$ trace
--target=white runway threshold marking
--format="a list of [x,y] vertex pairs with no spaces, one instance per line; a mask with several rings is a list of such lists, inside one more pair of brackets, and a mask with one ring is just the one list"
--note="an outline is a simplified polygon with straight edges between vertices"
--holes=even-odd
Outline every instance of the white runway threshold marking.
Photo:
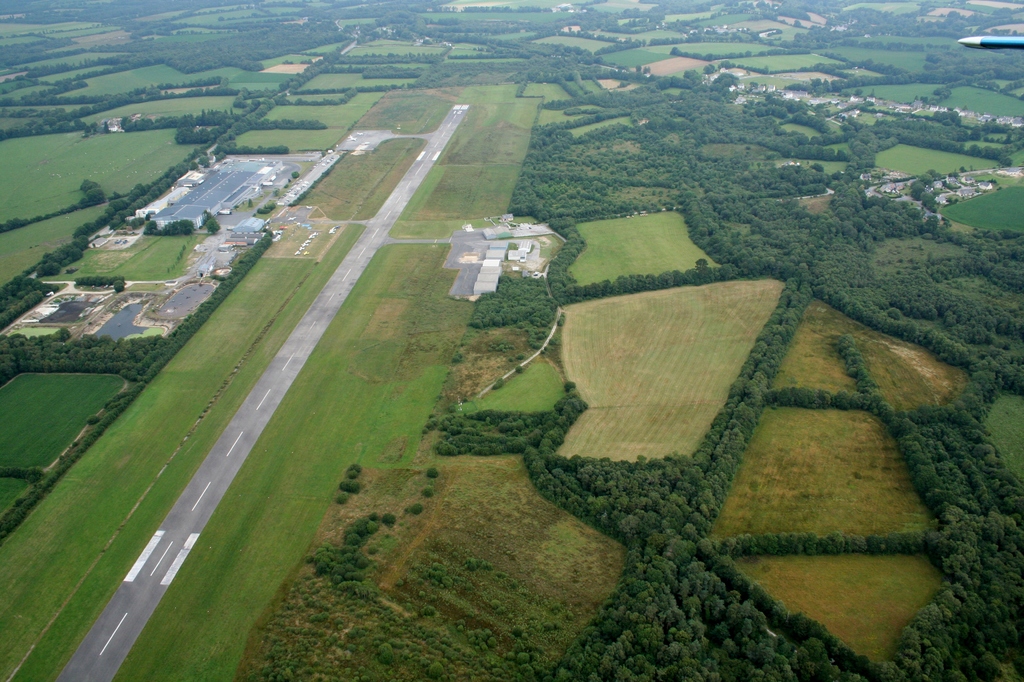
[[98,656],[102,656],[108,646],[128,615],[127,611],[122,617],[114,631],[109,638]]
[[198,532],[190,534],[183,547],[175,558],[164,577],[159,584],[165,586],[170,585],[200,535]]
[[164,530],[158,530],[153,536],[142,552],[133,566],[125,578],[123,582],[133,582],[136,578],[158,545],[165,532]]
[[212,481],[207,483],[207,485],[197,500],[191,511],[194,511],[205,494],[205,493],[209,488],[212,483]]
[[431,159],[431,161],[435,161],[438,159],[441,152],[439,151],[437,152],[435,152]]
[[423,151],[417,156],[416,161],[418,161],[422,160],[426,153],[427,152]]

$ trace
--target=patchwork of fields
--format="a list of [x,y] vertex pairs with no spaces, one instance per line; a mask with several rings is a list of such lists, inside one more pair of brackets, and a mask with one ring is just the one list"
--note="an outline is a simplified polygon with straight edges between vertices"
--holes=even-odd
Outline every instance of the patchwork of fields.
[[[689,454],[695,449],[728,396],[729,389],[761,329],[776,306],[783,285],[771,280],[732,282],[653,292],[591,301],[567,307],[563,337],[563,356],[567,377],[577,383],[580,393],[590,406],[572,428],[560,452],[566,456],[608,457],[618,460],[636,460],[639,456],[662,457],[674,453]],[[616,372],[604,371],[607,362],[615,362]]]

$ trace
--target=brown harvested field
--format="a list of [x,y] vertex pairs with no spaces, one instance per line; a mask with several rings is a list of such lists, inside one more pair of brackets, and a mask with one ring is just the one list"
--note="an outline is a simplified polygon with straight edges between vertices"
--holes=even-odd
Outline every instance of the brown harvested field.
[[894,656],[899,636],[917,612],[930,602],[940,588],[941,575],[924,556],[898,556],[841,555],[822,556],[750,557],[737,561],[738,567],[784,604],[790,612],[800,612],[822,623],[856,652],[874,661],[890,660]]
[[267,73],[297,74],[303,72],[311,64],[279,64],[264,69],[260,72]]
[[867,412],[782,408],[765,410],[751,440],[713,532],[717,536],[787,532],[814,532],[822,535],[835,531],[864,535],[928,529],[932,517],[913,487],[905,462],[881,421]]
[[331,220],[364,220],[374,216],[415,159],[417,154],[424,144],[424,140],[407,138],[386,141],[370,154],[344,156],[304,201],[307,205],[317,205]]
[[688,70],[702,70],[709,62],[697,59],[685,57],[673,57],[667,59],[652,63],[647,66],[651,74],[657,76],[663,76],[681,73]]
[[[333,504],[322,522],[314,548],[326,542],[341,545],[348,524],[371,513],[393,513],[399,518],[393,528],[381,527],[363,550],[373,565],[367,578],[382,589],[380,599],[351,597],[303,563],[251,633],[236,680],[245,680],[268,664],[268,654],[310,666],[309,673],[325,673],[324,679],[349,679],[364,666],[376,679],[423,680],[420,656],[439,657],[434,638],[445,640],[445,667],[460,679],[489,679],[486,660],[513,650],[513,628],[522,628],[525,643],[543,648],[546,662],[555,662],[591,619],[619,579],[625,556],[624,548],[543,499],[535,490],[519,457],[436,459],[426,454],[430,447],[421,447],[420,463],[438,466],[440,477],[429,480],[422,469],[364,470],[359,479],[364,489],[343,505]],[[379,663],[377,636],[395,646],[395,662],[388,667]],[[372,646],[334,647],[329,638],[354,631],[367,633],[348,640]],[[492,640],[482,649],[468,636],[488,628]],[[421,515],[402,513],[405,508],[418,501],[425,508]],[[467,560],[485,561],[490,566],[470,571]],[[429,485],[436,492],[428,499],[420,491]],[[418,654],[411,658],[400,655],[404,650]]]
[[845,369],[835,350],[838,337],[848,333],[854,337],[870,372],[884,397],[898,410],[908,410],[927,404],[942,405],[955,398],[967,384],[968,377],[962,370],[943,363],[926,349],[874,331],[848,318],[822,302],[813,301],[808,308],[800,328],[776,378],[775,387],[798,386],[836,390],[849,389],[854,385],[845,380]]
[[783,284],[773,280],[721,282],[699,287],[686,287],[597,300],[568,306],[563,331],[563,361],[568,378],[576,382],[582,396],[591,406],[573,426],[560,453],[567,456],[609,457],[616,460],[635,460],[638,456],[661,457],[674,453],[692,454],[723,404],[760,331],[777,304]]

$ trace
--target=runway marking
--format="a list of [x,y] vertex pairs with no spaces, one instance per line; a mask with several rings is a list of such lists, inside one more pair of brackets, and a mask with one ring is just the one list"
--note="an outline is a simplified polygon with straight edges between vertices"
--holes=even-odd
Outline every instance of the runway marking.
[[286,369],[291,360],[294,356],[294,353],[290,356],[284,367],[282,368],[282,372]]
[[438,151],[432,156],[431,161],[435,161],[438,159],[441,152],[439,151]]
[[337,292],[333,293],[332,293],[328,300],[328,304],[333,299]]
[[350,269],[346,274],[342,281],[348,280],[347,279],[348,277],[351,273],[352,271],[351,267]]
[[163,553],[152,571],[151,570],[150,576],[153,576],[167,554],[174,543],[173,544],[173,540],[168,546]]
[[191,511],[195,511],[195,510],[205,493],[208,489],[212,483],[212,481],[207,484],[207,485],[197,500]]
[[[227,451],[226,457],[229,457],[235,446],[236,446],[244,432],[245,431],[240,431],[239,435],[236,438],[228,452]],[[267,394],[268,396],[270,391],[269,389]],[[260,406],[264,403],[261,401]],[[266,396],[262,399],[265,400]],[[256,408],[259,409],[259,406]]]
[[183,549],[179,551],[160,584],[164,586],[171,584],[181,566],[184,562],[199,536],[199,533],[191,533],[185,543]]
[[422,160],[426,152],[424,152],[426,151],[422,152],[417,156],[416,161],[418,161]]
[[133,582],[140,572],[148,559],[155,550],[165,532],[164,530],[158,530],[153,536],[140,555],[123,582]]
[[102,656],[106,649],[107,648],[126,618],[128,614],[127,611],[122,617],[114,631],[110,637],[107,641],[105,645],[101,650],[99,656]]
[[365,251],[367,247],[364,247],[361,251],[359,255],[359,257],[361,257]]

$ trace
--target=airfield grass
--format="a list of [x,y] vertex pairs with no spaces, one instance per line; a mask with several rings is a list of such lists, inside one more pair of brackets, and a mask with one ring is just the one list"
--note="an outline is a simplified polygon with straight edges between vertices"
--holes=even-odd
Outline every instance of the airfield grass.
[[210,111],[231,111],[234,98],[230,96],[213,96],[209,97],[179,98],[137,103],[123,106],[82,118],[86,122],[97,122],[102,119],[121,117],[129,117],[135,114],[141,114],[146,117],[177,116],[188,114],[199,115],[203,110]]
[[547,101],[565,100],[570,98],[562,86],[556,83],[529,83],[524,92],[524,97],[542,97]]
[[1024,231],[1024,218],[1021,213],[1021,208],[1024,204],[1024,187],[1009,187],[945,207],[940,212],[950,219],[963,224],[982,229]]
[[[826,51],[839,55],[851,62],[858,63],[872,61],[876,63],[891,65],[912,72],[920,72],[924,68],[926,53],[922,51],[907,51],[879,50],[870,48],[854,47],[835,47]],[[866,92],[870,89],[869,87],[864,88]],[[877,88],[882,86],[872,86]]]
[[813,532],[823,535],[834,531],[865,535],[928,529],[931,516],[916,492],[896,444],[882,422],[868,412],[779,408],[765,410],[745,453],[731,489],[712,532],[717,536],[791,532]]
[[900,635],[918,611],[929,603],[941,586],[941,575],[925,556],[877,556],[852,554],[836,556],[751,557],[737,560],[740,569],[783,603],[790,612],[801,612],[823,624],[856,652],[874,661],[891,660],[895,654]]
[[631,118],[626,116],[609,119],[571,129],[570,131],[574,137],[578,137],[595,130],[615,125],[631,125]]
[[459,89],[412,90],[410,91],[400,90],[390,91],[371,108],[358,123],[357,129],[390,129],[396,133],[415,134],[430,132],[436,129],[453,105],[459,102]]
[[760,70],[767,70],[772,73],[791,71],[820,64],[836,65],[840,63],[835,60],[815,54],[807,54],[803,55],[782,55],[762,57],[758,56],[736,58],[732,60],[736,65],[745,68],[754,68]]
[[672,270],[685,270],[693,268],[698,259],[703,258],[713,265],[713,260],[690,240],[685,222],[681,214],[674,212],[664,212],[640,217],[615,219],[581,223],[578,227],[587,244],[586,249],[571,267],[571,272],[581,285],[606,280],[614,280],[621,275],[640,274],[658,274]]
[[119,392],[124,384],[123,378],[111,375],[63,374],[21,374],[0,388],[0,414],[4,415],[4,427],[0,434],[0,467],[41,467],[51,464],[86,425],[86,419],[100,410],[109,399]]
[[1008,394],[1004,394],[999,397],[992,406],[986,419],[985,424],[1007,467],[1020,478],[1024,481],[1024,397]]
[[551,410],[557,401],[565,395],[563,381],[557,370],[550,364],[539,359],[529,364],[522,373],[512,376],[502,388],[488,392],[483,398],[476,401],[464,411],[487,410],[534,412]]
[[0,165],[0,185],[5,189],[5,199],[0,205],[0,222],[16,217],[34,217],[78,202],[82,197],[79,187],[85,178],[98,182],[108,194],[115,191],[126,192],[137,184],[153,181],[168,168],[185,158],[187,150],[174,144],[174,130],[152,131],[83,137],[78,133],[47,135],[10,139],[0,142],[0,156],[5,162]]
[[60,244],[70,240],[73,233],[78,227],[99,217],[105,211],[106,206],[96,206],[74,212],[0,234],[0,282],[6,282],[23,271],[39,262],[43,254],[54,249]]
[[337,163],[330,173],[309,195],[304,201],[308,204],[318,206],[329,218],[337,220],[367,219],[374,216],[415,159],[425,141],[418,139],[393,139],[382,143],[372,153],[356,156],[347,154]]
[[905,172],[911,175],[919,175],[930,170],[935,170],[941,173],[955,171],[962,167],[968,170],[992,168],[998,165],[995,161],[956,153],[927,149],[903,144],[899,144],[893,147],[878,153],[875,157],[876,166]]
[[346,466],[358,460],[365,468],[408,465],[417,448],[421,431],[441,388],[450,358],[468,320],[472,305],[446,295],[456,273],[441,268],[447,249],[439,246],[397,245],[385,247],[369,265],[272,418],[231,487],[231,503],[219,506],[195,548],[121,669],[117,680],[230,679],[239,664],[245,643],[237,634],[249,631],[270,604],[280,585],[302,561],[330,504]]
[[436,164],[429,173],[401,216],[403,220],[416,222],[457,220],[500,215],[506,211],[520,171],[520,165],[485,165],[457,166]]
[[[362,230],[348,226],[321,264],[305,259],[262,259],[202,328],[63,479],[0,549],[0,629],[11,634],[0,654],[0,674],[7,677],[34,642],[41,639],[15,679],[28,680],[56,677],[94,622],[145,545],[282,344]],[[41,631],[69,597],[68,605],[42,638]]]
[[576,47],[591,52],[607,47],[612,44],[607,42],[584,38],[568,36],[550,36],[533,41],[536,43],[561,45],[569,47]]
[[107,249],[89,249],[80,260],[73,265],[78,268],[72,275],[63,274],[45,279],[52,280],[66,280],[84,276],[105,275],[122,276],[127,280],[153,281],[170,279],[183,274],[189,261],[194,255],[194,246],[208,236],[204,233],[188,236],[168,236],[160,237],[142,236],[128,248],[119,250]]
[[563,331],[563,360],[568,380],[575,381],[582,396],[591,406],[572,427],[560,453],[565,456],[609,457],[616,460],[634,460],[640,455],[659,458],[672,453],[691,454],[727,398],[729,389],[777,302],[783,285],[772,280],[724,282],[609,298],[568,306]]
[[302,151],[325,150],[335,145],[345,134],[345,130],[333,128],[316,130],[257,130],[247,132],[237,138],[237,144],[248,146],[262,146],[267,147],[281,145],[286,145],[291,152]]
[[[424,678],[420,658],[399,656],[387,667],[376,660],[376,647],[360,647],[351,653],[324,646],[308,647],[309,638],[301,628],[311,627],[324,644],[333,633],[315,625],[325,612],[340,629],[358,628],[405,644],[400,650],[436,655],[423,646],[424,630],[445,638],[449,645],[444,666],[460,679],[486,679],[485,659],[511,651],[516,640],[512,628],[521,628],[520,642],[543,648],[546,663],[555,662],[593,616],[602,601],[612,591],[623,564],[624,553],[620,545],[592,529],[538,495],[519,457],[429,459],[441,472],[437,479],[426,479],[421,468],[365,469],[360,479],[365,489],[343,505],[330,505],[312,545],[343,543],[342,533],[349,523],[370,513],[394,512],[400,518],[393,528],[381,528],[368,545],[367,556],[374,562],[368,579],[381,587],[383,600],[350,597],[303,564],[250,633],[244,657],[234,679],[244,681],[282,651],[308,665],[310,674],[354,678],[358,669],[380,678],[408,680]],[[496,639],[485,653],[473,647],[454,624],[462,620],[490,629]],[[450,588],[439,588],[429,581],[419,584],[425,568],[440,565],[459,582]],[[492,570],[468,571],[464,563],[470,558],[490,562]],[[425,509],[421,515],[401,514],[401,509],[420,501]],[[416,616],[428,603],[439,612],[433,617]],[[419,492],[428,484],[436,490],[433,498],[423,498]],[[558,622],[554,631],[544,623]]]
[[23,479],[7,478],[0,478],[0,512],[6,510],[28,486],[27,482]]
[[823,135],[820,132],[811,127],[798,124],[788,123],[790,124],[783,124],[781,127],[785,130],[792,132],[798,132],[810,138]]
[[886,400],[899,410],[910,410],[925,404],[942,405],[954,399],[968,383],[968,377],[963,371],[942,362],[924,348],[874,331],[852,320],[820,301],[813,301],[808,307],[775,380],[775,387],[782,388],[793,386],[831,390],[855,390],[855,384],[845,373],[844,365],[836,349],[839,336],[847,334],[853,335],[870,373]]
[[467,221],[463,219],[458,220],[415,221],[401,220],[396,223],[390,233],[393,238],[400,239],[448,239],[454,231],[459,230]]

